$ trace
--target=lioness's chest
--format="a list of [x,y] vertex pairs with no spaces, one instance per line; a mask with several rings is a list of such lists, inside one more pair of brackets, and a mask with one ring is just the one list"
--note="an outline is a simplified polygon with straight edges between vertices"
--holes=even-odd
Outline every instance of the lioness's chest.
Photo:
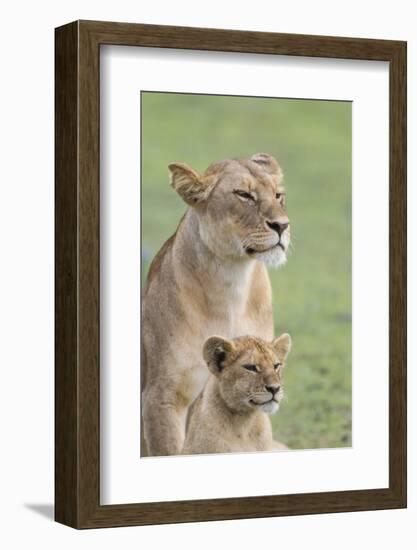
[[203,389],[206,383],[209,376],[209,372],[207,367],[202,360],[191,366],[186,374],[186,382],[185,386],[186,392],[186,397],[190,404],[193,402]]
[[265,337],[265,328],[256,316],[248,313],[245,303],[227,303],[227,302],[215,309],[212,308],[211,315],[202,320],[201,327],[201,338],[205,340],[210,336],[217,335],[230,339],[249,334],[260,337]]

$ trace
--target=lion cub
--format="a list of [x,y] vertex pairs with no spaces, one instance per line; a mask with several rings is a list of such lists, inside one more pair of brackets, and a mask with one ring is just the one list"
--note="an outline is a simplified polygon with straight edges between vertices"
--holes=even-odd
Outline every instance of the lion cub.
[[191,407],[187,419],[187,428],[183,454],[196,454],[259,451],[267,451],[286,447],[273,440],[270,420],[266,415],[276,413],[283,395],[282,375],[285,362],[291,347],[291,337],[287,334],[283,334],[270,343],[255,337],[247,336],[229,340],[218,337],[211,337],[204,344],[203,355],[211,374],[205,387]]

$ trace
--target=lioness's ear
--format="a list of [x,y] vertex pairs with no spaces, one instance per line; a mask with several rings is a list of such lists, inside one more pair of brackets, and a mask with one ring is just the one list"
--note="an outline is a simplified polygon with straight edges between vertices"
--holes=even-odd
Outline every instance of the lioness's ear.
[[254,162],[263,168],[269,174],[278,176],[281,179],[283,175],[282,170],[278,163],[274,157],[268,154],[264,153],[257,153],[250,158],[251,161]]
[[221,373],[224,367],[224,363],[235,349],[233,342],[216,336],[213,336],[206,341],[203,348],[203,356],[210,371],[217,376]]
[[272,343],[273,347],[283,360],[284,361],[288,355],[291,349],[292,341],[290,335],[285,333],[275,339]]
[[212,186],[210,185],[211,181],[200,174],[188,165],[181,163],[173,163],[168,166],[170,173],[170,181],[172,186],[187,204],[194,206],[206,199],[211,191]]

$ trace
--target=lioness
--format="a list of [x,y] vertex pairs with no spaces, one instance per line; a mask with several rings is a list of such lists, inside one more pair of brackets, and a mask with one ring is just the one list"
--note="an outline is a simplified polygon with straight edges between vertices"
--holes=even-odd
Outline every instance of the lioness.
[[278,448],[273,439],[270,420],[265,413],[272,414],[276,412],[283,396],[282,373],[286,359],[291,347],[291,340],[289,334],[283,334],[271,343],[252,337],[241,337],[231,341],[218,337],[212,337],[204,344],[203,355],[208,367],[213,376],[210,376],[203,391],[190,408],[183,454],[195,454],[258,451],[268,451]]
[[274,157],[264,154],[256,154],[250,158],[239,160],[225,160],[212,164],[203,175],[185,164],[169,164],[172,186],[189,206],[175,233],[163,246],[151,263],[144,295],[142,321],[142,386],[143,390],[142,411],[147,450],[149,455],[168,455],[181,453],[184,441],[187,409],[203,388],[208,376],[208,371],[201,356],[202,343],[212,334],[222,334],[226,339],[248,334],[271,339],[273,335],[273,320],[270,283],[265,264],[279,266],[285,263],[290,240],[289,220],[285,211],[285,195],[281,169]]

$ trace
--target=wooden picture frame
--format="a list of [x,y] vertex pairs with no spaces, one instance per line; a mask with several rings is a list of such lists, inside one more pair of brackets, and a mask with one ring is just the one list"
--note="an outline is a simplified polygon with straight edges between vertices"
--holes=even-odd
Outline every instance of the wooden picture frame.
[[[406,42],[238,31],[87,21],[77,21],[56,29],[56,103],[56,267],[55,468],[55,521],[77,528],[91,528],[307,514],[400,508],[406,507]],[[99,490],[100,401],[99,308],[99,200],[99,66],[100,46],[106,44],[281,55],[388,61],[389,65],[390,99],[389,158],[390,164],[390,240],[395,235],[395,246],[390,246],[389,286],[389,488],[377,489],[254,497],[112,505],[100,505]]]

